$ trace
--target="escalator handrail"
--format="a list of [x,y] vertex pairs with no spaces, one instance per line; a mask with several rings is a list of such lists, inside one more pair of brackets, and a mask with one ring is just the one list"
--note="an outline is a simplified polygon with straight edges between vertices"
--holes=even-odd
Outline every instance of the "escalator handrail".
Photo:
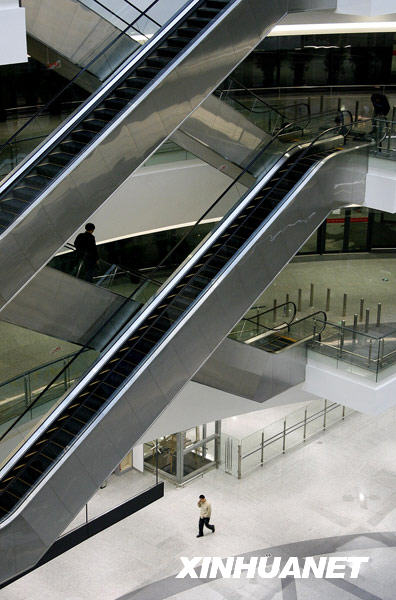
[[[308,154],[315,144],[320,141],[323,136],[328,135],[332,132],[336,135],[338,133],[339,135],[344,125],[344,121],[343,114],[344,112],[350,115],[351,121],[349,125],[349,130],[344,134],[344,141],[347,136],[350,132],[354,124],[359,122],[354,120],[350,111],[346,110],[344,111],[337,111],[338,115],[342,114],[341,119],[341,123],[333,127],[327,129],[319,133],[310,143],[306,145],[302,151],[298,156],[295,163],[289,167],[286,171],[280,178],[267,194],[267,196],[280,186],[280,185],[287,177],[296,164],[300,163]],[[306,171],[304,178],[307,174]]]
[[[157,0],[154,2],[147,8],[143,11],[133,4],[128,0],[122,0],[124,2],[135,10],[140,13],[140,17],[145,16],[157,26],[161,27],[161,25],[151,17],[145,13],[149,10],[160,0]],[[91,0],[124,23],[129,24],[126,20],[111,9],[98,0]],[[89,10],[93,10],[93,9],[84,4],[81,0],[78,1]]]
[[[305,321],[311,319],[315,322],[318,322],[322,324],[322,328],[318,331],[315,329],[312,333],[312,335],[319,335],[323,332],[326,327],[327,321],[327,315],[325,311],[320,310],[313,313],[282,327],[277,330],[276,333],[282,334],[283,331],[292,332],[294,325],[296,327]],[[316,318],[318,315],[322,315],[322,321]]]
[[[66,403],[61,402],[53,412],[48,416],[44,420],[34,432],[28,442],[31,445],[48,425],[50,423],[72,402],[73,396],[79,393],[95,374],[109,359],[107,351],[96,363],[92,369],[91,376],[87,373],[76,387]],[[212,242],[213,234],[206,239],[205,243],[199,245],[198,249],[195,253],[195,261],[191,259],[193,255],[183,262],[181,267],[177,270],[175,275],[163,286],[161,293],[157,295],[154,305],[157,306],[169,292],[191,267],[191,263],[194,265],[207,250]],[[149,301],[138,318],[133,320],[122,332],[117,341],[115,350],[120,347],[142,321],[147,318],[146,313],[150,316],[151,301]],[[228,227],[235,217],[234,213],[239,214],[243,207],[238,210],[241,204],[238,201],[222,220],[221,225],[214,228],[216,240],[224,229]],[[14,465],[25,450],[26,443],[24,443],[2,468],[1,475]],[[260,183],[254,186],[250,193],[242,195],[246,204],[250,198],[257,188],[260,189]],[[284,203],[282,200],[277,204],[277,208],[281,208]],[[266,223],[271,217],[272,212],[266,216],[265,221]],[[153,323],[146,328],[146,332],[150,330],[153,325]],[[151,356],[152,351],[149,351],[146,358]],[[161,344],[168,336],[168,335],[161,339]],[[330,128],[331,131],[336,128]],[[274,171],[271,168],[270,173]],[[157,348],[155,343],[154,348]]]
[[[172,254],[180,245],[196,228],[203,221],[207,215],[221,200],[249,169],[268,149],[272,143],[274,143],[282,132],[293,125],[293,123],[287,125],[279,131],[277,135],[266,144],[249,163],[245,168],[216,200],[212,204],[203,214],[194,225],[175,245],[160,262],[154,270],[154,275],[162,268]],[[7,429],[4,433],[0,435],[1,442],[8,434],[31,409],[52,386],[57,380],[88,346],[95,336],[93,335],[68,363],[59,372],[47,385],[35,399]],[[132,300],[133,296],[138,293],[144,284],[141,284],[116,310],[109,318],[107,322],[103,325],[105,327],[108,322],[113,319],[116,314],[120,312],[125,305]],[[147,309],[151,302],[151,298],[147,303]],[[228,213],[222,219],[223,222],[227,217]],[[291,149],[288,149],[285,154],[289,153]],[[117,331],[112,339],[119,333]],[[233,205],[232,211],[235,207]],[[282,160],[282,156],[279,160]],[[122,325],[119,330],[122,329]]]
[[[293,128],[299,120],[289,123],[288,123],[278,131],[274,137],[250,160],[248,164],[236,177],[222,193],[204,212],[188,232],[185,233],[182,237],[161,261],[154,270],[154,273],[161,268],[162,268],[174,252],[185,240],[202,222],[206,217],[220,202],[224,197],[241,179],[264,153],[268,150],[271,145],[277,141],[289,129]],[[301,144],[297,144],[292,148],[287,149],[284,155],[279,158],[278,163],[286,154],[291,152]],[[330,114],[337,114],[341,111],[333,111],[335,112]],[[343,125],[339,125],[336,129],[340,129]],[[318,115],[318,117],[322,117],[322,115]]]
[[[2,441],[8,434],[32,408],[66,370],[80,355],[84,351],[89,347],[89,343],[94,339],[95,335],[93,335],[86,343],[74,356],[67,365],[64,366],[51,380],[35,399],[19,416],[0,436],[0,441]],[[156,267],[153,272],[155,274],[160,271],[168,257],[175,251],[196,226],[203,220],[209,209],[204,214],[188,233],[183,236],[182,240],[179,241],[166,256]],[[102,326],[105,327],[125,306],[143,287],[147,283],[145,282],[136,288],[129,297],[128,296]],[[186,10],[186,4],[177,13],[177,17],[183,12],[189,13],[191,9],[189,5],[189,10]],[[196,0],[193,8],[195,8],[205,0]],[[215,201],[212,206],[216,206],[224,194],[220,198]],[[246,168],[235,181],[239,181],[239,178],[246,172]],[[167,30],[172,29],[171,24],[174,25],[174,18],[169,26]],[[149,281],[155,281],[154,277],[150,277]],[[114,337],[118,334],[116,333]]]
[[[125,267],[119,263],[114,263],[112,264],[105,260],[99,257],[100,262],[104,263],[110,267],[115,266],[124,272],[134,276],[139,277],[139,279],[145,280],[146,282],[153,283],[157,285],[161,285],[163,284],[159,281],[141,273],[140,271],[129,267]],[[63,245],[65,249],[72,251],[76,251],[75,245],[69,242]]]
[[[175,15],[156,32],[153,37],[135,52],[107,78],[105,82],[70,115],[63,122],[59,127],[46,138],[48,142],[37,147],[31,157],[29,156],[22,160],[13,171],[6,176],[0,186],[0,195],[21,176],[21,172],[28,170],[35,162],[45,154],[48,149],[69,133],[71,129],[91,111],[94,105],[99,103],[106,94],[139,62],[143,60],[148,52],[152,50],[154,46],[160,43],[164,35],[168,34],[177,24],[181,15],[194,9],[205,0],[190,0],[177,11]],[[117,42],[136,21],[136,19],[112,41],[67,83],[48,103],[44,105],[5,142],[0,147],[0,154],[8,144],[37,117],[41,115],[59,96],[75,82],[78,77],[83,73],[111,47]],[[155,0],[154,4],[160,1]],[[142,17],[140,14],[137,20]]]
[[255,326],[262,327],[269,330],[273,330],[277,327],[270,327],[266,325],[257,322],[255,319],[258,319],[263,315],[268,313],[275,312],[280,309],[290,305],[293,309],[292,314],[290,321],[286,321],[287,325],[291,325],[296,317],[297,307],[295,303],[291,301],[289,301],[268,309],[268,310],[262,312],[250,317],[245,317],[241,320],[247,321],[251,323]]
[[[230,81],[232,81],[236,83],[238,85],[242,87],[240,88],[247,92],[262,104],[266,106],[268,109],[268,111],[274,112],[278,114],[284,121],[288,123],[289,119],[284,115],[275,107],[270,104],[264,100],[259,96],[253,92],[247,87],[238,80],[234,78],[231,78]],[[242,102],[236,101],[239,103],[243,106]],[[251,109],[251,112],[253,112],[253,109]],[[228,93],[231,93],[228,91],[227,89]]]

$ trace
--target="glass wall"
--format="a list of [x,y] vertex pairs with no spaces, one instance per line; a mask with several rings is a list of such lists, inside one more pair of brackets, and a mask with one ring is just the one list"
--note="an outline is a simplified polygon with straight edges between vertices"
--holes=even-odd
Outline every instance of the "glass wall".
[[326,34],[317,35],[268,37],[258,47],[235,71],[235,77],[249,87],[283,87],[343,85],[370,85],[376,83],[387,84],[396,83],[396,71],[392,69],[393,48],[396,36],[392,33]]
[[363,252],[369,252],[373,250],[396,251],[396,215],[362,207],[352,207],[332,211],[326,220],[308,240],[300,250],[300,254],[313,254]]
[[148,470],[158,469],[159,473],[176,484],[180,485],[209,469],[218,466],[220,459],[220,439],[221,421],[197,426],[189,430],[169,435],[144,445],[144,463]]

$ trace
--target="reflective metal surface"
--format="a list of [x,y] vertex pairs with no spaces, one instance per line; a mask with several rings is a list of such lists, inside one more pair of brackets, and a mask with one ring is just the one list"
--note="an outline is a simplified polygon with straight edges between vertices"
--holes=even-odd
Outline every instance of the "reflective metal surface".
[[[26,11],[26,25],[28,34],[55,51],[62,57],[81,67],[86,65],[97,54],[98,50],[103,47],[117,36],[119,30],[113,25],[94,12],[75,0],[23,0],[22,5]],[[125,37],[124,41],[120,40],[111,53],[106,54],[106,61],[92,64],[91,73],[103,81],[130,53],[132,44],[130,38]],[[37,54],[36,59],[48,62],[48,57]]]
[[[223,271],[183,318],[155,349],[144,364],[130,377],[111,401],[81,435],[13,513],[2,521],[0,528],[0,581],[9,578],[35,562],[66,526],[114,468],[174,397],[195,374],[239,320],[333,208],[362,200],[367,166],[367,151],[351,149],[335,153],[314,166],[305,179],[296,186],[280,207],[252,236]],[[38,436],[93,378],[105,362],[140,325],[147,313],[151,313],[167,293],[169,285],[165,285],[155,299],[105,353],[89,374],[85,376],[32,435],[25,447],[34,443]],[[272,175],[268,174],[251,191],[211,237],[217,239],[227,225],[265,185]],[[206,243],[181,267],[170,285],[179,280],[192,265],[197,263],[206,250]],[[4,469],[10,469],[25,448],[21,447]],[[287,385],[280,366],[275,379]],[[293,379],[301,376],[296,369]]]
[[[92,336],[123,303],[125,298],[107,290],[49,267],[44,267],[0,314],[1,320],[48,335],[74,343],[84,345]],[[98,339],[99,346],[95,344],[96,349],[100,349],[100,344]]]
[[[0,268],[0,305],[8,302],[73,234],[130,174],[148,158],[160,145],[252,50],[287,9],[287,1],[268,4],[265,17],[260,21],[254,13],[261,8],[262,0],[235,0],[217,20],[211,23],[195,41],[187,47],[181,57],[174,61],[124,113],[83,153],[62,174],[0,238],[0,250],[2,257]],[[18,173],[18,168],[7,177],[3,186],[10,184]],[[26,168],[32,158],[28,156],[19,168]],[[143,52],[150,52],[150,42],[144,47]]]
[[241,113],[211,94],[182,125],[176,134],[180,131],[201,142],[219,154],[237,165],[247,164],[252,159],[260,144],[269,142],[270,136],[250,121]]
[[306,348],[302,346],[295,347],[282,354],[271,354],[249,345],[226,338],[195,375],[193,381],[262,403],[276,395],[305,380],[306,354]]

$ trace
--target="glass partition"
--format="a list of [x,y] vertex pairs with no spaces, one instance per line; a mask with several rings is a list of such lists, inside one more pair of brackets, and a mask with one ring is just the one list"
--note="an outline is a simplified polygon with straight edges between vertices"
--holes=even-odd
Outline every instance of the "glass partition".
[[217,467],[220,461],[220,421],[209,424],[205,424],[189,430],[165,436],[157,440],[144,445],[144,462],[148,470],[153,470],[157,465],[159,474],[178,485],[182,485],[211,468]]
[[[125,59],[130,57],[152,38],[173,15],[188,2],[171,2],[163,0],[154,0],[142,9],[126,0],[122,0],[122,5],[127,8],[127,20],[117,14],[108,1],[91,0],[90,8],[99,9],[123,24],[121,31],[117,29],[106,37],[100,44],[79,59],[79,70],[66,85],[59,79],[59,87],[55,89],[52,98],[10,136],[1,142],[0,149],[0,176],[5,176],[35,149],[69,117],[78,110],[82,101],[86,99],[88,94],[82,92],[83,100],[70,101],[73,96],[73,90],[81,88],[93,92],[101,87],[104,81],[118,69]],[[157,22],[156,17],[161,14],[161,20]]]
[[[239,181],[245,171],[251,170],[261,175],[267,172],[269,166],[274,165],[285,152],[290,150],[291,138],[285,134],[292,127],[288,124],[278,132],[275,138],[263,145],[245,169],[207,209],[194,225],[186,229],[184,236],[160,259],[155,269],[150,275],[150,281],[155,282],[159,273],[162,273],[164,268],[169,268],[170,276],[162,287],[156,284],[149,286],[146,278],[142,279],[125,301],[109,319],[102,329],[114,341],[122,335],[125,327],[131,327],[137,315],[141,315],[138,304],[144,302],[147,312],[165,285],[179,275],[185,264],[202,246],[217,228],[222,226],[221,220],[228,217],[246,196],[245,188],[239,185]],[[287,176],[290,170],[304,160],[313,143],[321,139],[334,138],[340,144],[340,133],[345,126],[345,122],[338,114],[329,116],[331,128],[324,128],[323,114],[318,121],[310,120],[311,141],[298,155],[292,166],[286,168],[272,190],[264,192],[269,194],[280,185]],[[83,353],[90,348],[96,334],[86,344],[86,346],[69,361],[50,382],[47,386],[33,401],[33,405],[54,403],[54,388],[60,386],[65,377],[65,371],[75,369],[81,373],[79,366],[82,361],[86,368],[85,375],[88,370]],[[37,427],[37,422],[32,420],[30,432],[27,427],[20,427],[20,423],[25,422],[26,416],[31,411],[30,407],[20,413],[10,429],[0,438],[0,442],[12,437],[11,430],[17,431],[19,440],[27,439]],[[207,228],[203,238],[200,234],[200,228],[203,223]],[[352,122],[343,134],[344,139],[353,128]],[[180,465],[178,472],[181,478],[182,469]],[[275,210],[283,204],[281,199]],[[95,361],[95,353],[90,360]]]
[[308,439],[340,421],[353,412],[344,406],[334,403],[330,403],[326,400],[316,400],[289,414],[284,418],[268,425],[241,439],[222,433],[222,464],[225,471],[240,479],[259,467],[263,467],[266,462],[284,454],[289,450],[301,444],[305,443]]
[[320,333],[315,335],[309,345],[313,351],[332,358],[337,368],[363,373],[368,375],[376,381],[388,374],[387,370],[396,363],[396,330],[389,329],[388,333],[373,333],[373,328],[368,331],[367,325],[346,326],[344,322],[340,324],[327,322]]

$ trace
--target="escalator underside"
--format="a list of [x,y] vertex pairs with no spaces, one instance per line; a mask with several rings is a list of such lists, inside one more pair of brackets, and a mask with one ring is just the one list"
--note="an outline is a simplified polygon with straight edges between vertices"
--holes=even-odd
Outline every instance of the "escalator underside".
[[[10,301],[15,295],[93,213],[177,128],[265,36],[267,32],[287,11],[288,0],[283,0],[275,6],[259,0],[194,0],[100,87],[93,95],[7,177],[0,187],[0,306]],[[239,26],[243,18],[244,28]]]
[[[263,186],[200,258],[169,291],[158,306],[150,312],[147,316],[102,367],[92,379],[65,408],[50,425],[19,459],[1,482],[0,495],[0,512],[4,517],[17,506],[29,491],[45,474],[81,433],[97,416],[108,402],[136,371],[176,324],[180,322],[198,298],[205,293],[213,282],[252,236],[257,232],[309,169],[335,150],[331,149],[323,152],[313,152],[300,161],[293,154],[284,164]],[[288,171],[287,178],[279,183],[282,175]]]
[[[293,154],[288,154],[229,212],[197,250],[179,269],[92,368],[18,450],[0,472],[0,546],[11,548],[0,560],[0,580],[5,580],[36,562],[155,419],[211,354],[331,209],[351,201],[351,191],[358,181],[354,153],[335,151],[338,139],[334,143],[312,150],[308,155],[300,148]],[[17,537],[14,531],[22,526],[28,529],[32,542],[29,550],[24,547],[23,536]],[[325,195],[320,192],[326,184],[330,192]],[[334,164],[340,169],[336,178]],[[43,513],[50,516],[43,521]]]

